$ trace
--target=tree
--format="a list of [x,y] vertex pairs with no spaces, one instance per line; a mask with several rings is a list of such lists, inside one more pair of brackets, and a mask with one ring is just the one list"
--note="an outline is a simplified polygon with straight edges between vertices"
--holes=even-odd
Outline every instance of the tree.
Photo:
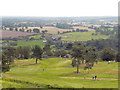
[[28,29],[28,26],[25,26],[26,29]]
[[43,31],[46,33],[49,31],[47,30]]
[[115,60],[115,55],[116,51],[109,47],[105,48],[101,51],[100,55],[101,53],[101,59],[104,61],[111,61]]
[[19,59],[28,59],[30,57],[31,49],[29,46],[25,46],[21,47],[22,46],[18,47],[17,46],[16,53],[16,57]]
[[15,28],[15,31],[18,31],[18,28]]
[[16,57],[19,59],[23,59],[24,58],[23,51],[24,53],[23,49],[23,48],[24,47],[20,46],[16,48]]
[[81,62],[83,57],[84,57],[85,53],[85,45],[81,43],[76,44],[78,45],[73,46],[71,54],[73,59],[76,60],[77,68],[77,73],[79,73],[79,66]]
[[57,34],[60,34],[60,31],[58,31]]
[[37,65],[37,60],[40,59],[41,60],[43,52],[43,51],[40,47],[39,45],[35,45],[33,49],[33,55],[36,59],[36,63]]
[[56,51],[55,49],[54,55],[58,57],[60,56],[63,57],[66,55],[67,55],[67,54],[66,50],[62,49],[57,49]]
[[51,45],[47,43],[47,45],[46,43],[43,49],[45,53],[45,55],[51,56],[52,54],[50,46]]
[[72,43],[68,43],[66,46],[67,51],[68,50],[71,50],[73,46],[73,44]]
[[42,34],[45,34],[45,31],[43,29]]
[[39,29],[35,28],[33,30],[34,33],[40,33]]
[[7,47],[5,51],[4,50],[4,54],[9,60],[9,64],[12,64],[14,62],[15,52],[16,49],[12,47]]
[[120,50],[116,55],[116,62],[120,62]]
[[2,56],[2,72],[4,73],[10,70],[9,61],[9,60],[3,53]]
[[30,57],[31,49],[29,46],[25,46],[24,45],[23,50],[24,59],[28,59]]
[[72,66],[75,67],[76,65],[76,60],[73,59],[72,62]]
[[57,28],[68,29],[73,29],[72,26],[66,23],[57,23],[56,26]]
[[93,65],[94,67],[94,62],[95,62],[97,57],[96,50],[94,47],[89,47],[91,48],[87,48],[86,53],[85,57],[86,56],[85,58],[86,62],[86,66],[84,68],[85,70],[88,69],[88,73],[89,73],[89,69],[92,69]]
[[10,31],[13,31],[13,28],[9,28]]

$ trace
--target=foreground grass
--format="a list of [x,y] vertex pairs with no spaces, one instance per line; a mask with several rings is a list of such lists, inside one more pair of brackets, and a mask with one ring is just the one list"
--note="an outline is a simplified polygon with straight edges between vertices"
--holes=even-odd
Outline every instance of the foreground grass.
[[[38,88],[47,88],[51,87],[58,88],[56,87],[65,88],[103,88],[117,88],[118,86],[118,63],[114,62],[110,63],[112,64],[107,64],[107,62],[100,62],[94,66],[90,72],[84,70],[84,65],[81,65],[80,68],[80,72],[79,74],[73,73],[77,70],[71,66],[71,59],[53,58],[47,58],[49,59],[44,59],[38,62],[38,64],[35,64],[35,59],[23,60],[16,60],[15,63],[12,68],[11,71],[4,73],[6,74],[2,74],[3,76],[3,81],[2,79],[3,85],[3,87],[6,88],[12,87],[13,88],[29,88],[27,87],[33,88],[31,87]],[[99,80],[93,80],[91,79],[93,75],[97,75],[98,79]],[[78,78],[62,78],[60,77],[80,77]],[[79,79],[84,77],[87,78],[91,78],[89,79]],[[43,69],[46,69],[46,71],[43,71]],[[103,78],[101,81],[100,78]]]
[[62,35],[58,35],[62,37],[62,40],[69,41],[86,41],[94,39],[107,39],[110,37],[106,35],[99,35],[101,34],[95,35],[93,35],[91,34],[96,32],[92,31],[90,32],[77,32],[67,33]]

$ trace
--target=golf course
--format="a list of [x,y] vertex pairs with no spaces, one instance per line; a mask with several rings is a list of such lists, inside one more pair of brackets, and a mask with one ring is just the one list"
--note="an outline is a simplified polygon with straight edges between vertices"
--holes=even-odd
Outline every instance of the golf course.
[[[93,68],[88,71],[89,70],[84,70],[84,68],[85,64],[81,64],[79,68],[79,73],[76,73],[76,67],[72,67],[71,62],[72,64],[72,60],[69,58],[43,58],[41,61],[40,59],[36,65],[35,60],[35,59],[17,60],[16,59],[14,63],[11,67],[11,70],[8,72],[2,74],[2,87],[5,88],[44,88],[118,88],[118,62],[112,62],[109,64],[105,61],[99,61],[97,64],[95,63]],[[93,75],[97,75],[97,79],[95,80],[92,79]]]

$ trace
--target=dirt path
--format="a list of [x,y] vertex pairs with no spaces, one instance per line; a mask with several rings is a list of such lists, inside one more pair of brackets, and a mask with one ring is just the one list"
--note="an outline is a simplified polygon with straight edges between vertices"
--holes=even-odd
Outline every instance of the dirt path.
[[[91,79],[93,78],[89,78],[83,77],[85,78],[77,77],[59,77],[59,78],[72,79]],[[108,78],[99,78],[96,80],[120,80],[120,79],[116,79]]]

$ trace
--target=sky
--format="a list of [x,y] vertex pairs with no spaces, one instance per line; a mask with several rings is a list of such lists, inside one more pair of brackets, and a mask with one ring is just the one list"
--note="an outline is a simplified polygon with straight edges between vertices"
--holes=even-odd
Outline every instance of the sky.
[[120,0],[1,0],[0,3],[0,16],[41,16],[58,17],[62,17],[67,16],[69,17],[74,16],[72,17],[81,16],[118,16],[118,3]]

